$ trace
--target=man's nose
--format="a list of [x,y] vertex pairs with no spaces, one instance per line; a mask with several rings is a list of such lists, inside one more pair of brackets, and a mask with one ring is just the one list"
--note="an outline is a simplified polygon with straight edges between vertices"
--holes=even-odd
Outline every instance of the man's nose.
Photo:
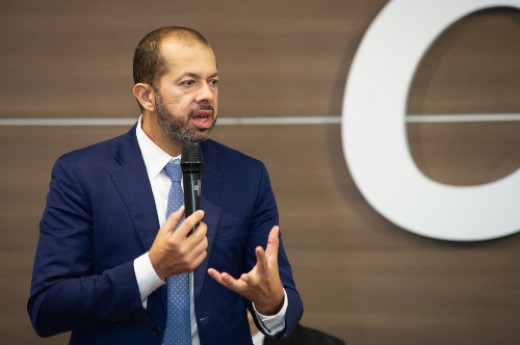
[[215,98],[216,90],[215,88],[211,86],[208,82],[203,82],[198,92],[196,101],[199,102],[211,102]]

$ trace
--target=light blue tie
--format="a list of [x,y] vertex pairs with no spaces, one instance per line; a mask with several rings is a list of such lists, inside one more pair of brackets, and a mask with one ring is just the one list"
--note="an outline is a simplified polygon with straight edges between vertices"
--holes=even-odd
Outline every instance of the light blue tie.
[[[165,333],[163,341],[163,345],[191,345],[190,299],[189,290],[189,273],[182,273],[182,274],[171,276],[166,278],[167,288],[167,317]],[[176,159],[168,163],[164,169],[172,182],[169,193],[166,217],[179,208],[184,204],[184,198],[181,186],[182,171],[180,165],[180,160]]]

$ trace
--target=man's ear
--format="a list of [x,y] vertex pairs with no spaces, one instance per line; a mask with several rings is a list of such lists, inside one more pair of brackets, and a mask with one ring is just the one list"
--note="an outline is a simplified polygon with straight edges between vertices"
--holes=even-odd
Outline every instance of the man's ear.
[[155,96],[153,88],[149,84],[143,83],[138,83],[134,85],[132,92],[143,109],[150,111],[155,111]]

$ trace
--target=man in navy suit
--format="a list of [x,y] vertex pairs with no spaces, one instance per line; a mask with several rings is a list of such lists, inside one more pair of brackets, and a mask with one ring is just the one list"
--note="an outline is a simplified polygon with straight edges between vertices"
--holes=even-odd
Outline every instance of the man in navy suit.
[[[250,310],[264,333],[280,340],[292,331],[303,313],[302,302],[295,286],[278,227],[278,212],[266,169],[262,163],[208,139],[217,119],[219,75],[213,50],[201,34],[191,29],[179,27],[164,27],[151,32],[141,40],[134,54],[134,93],[142,113],[137,123],[127,134],[61,156],[54,165],[35,258],[28,309],[35,331],[43,338],[71,330],[70,344],[162,344],[166,324],[167,304],[165,278],[189,272],[191,339],[192,345],[225,344],[252,344],[245,309]],[[200,142],[203,155],[201,208],[178,225],[183,216],[183,207],[165,217],[170,181],[163,169],[168,162],[180,157],[183,145],[190,142]],[[195,224],[200,224],[191,236],[186,235]]]

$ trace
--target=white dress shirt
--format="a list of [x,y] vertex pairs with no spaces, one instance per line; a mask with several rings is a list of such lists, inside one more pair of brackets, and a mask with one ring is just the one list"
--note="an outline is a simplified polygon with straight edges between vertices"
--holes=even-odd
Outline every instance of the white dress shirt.
[[256,334],[252,336],[253,345],[263,345],[264,343],[265,335],[263,333],[259,332],[256,333]]
[[[180,159],[180,155],[176,157],[172,157],[156,145],[144,132],[141,127],[142,117],[140,117],[137,126],[136,134],[138,143],[147,171],[151,185],[156,207],[159,224],[162,226],[166,218],[168,195],[171,183],[170,179],[166,174],[163,169],[170,160],[178,158]],[[166,282],[160,279],[154,270],[147,252],[141,256],[134,260],[134,268],[142,302],[145,309],[147,306],[147,299],[150,294]],[[268,334],[273,335],[282,330],[285,326],[285,315],[288,305],[287,296],[284,289],[285,296],[284,304],[280,312],[273,316],[265,316],[259,313],[255,310],[257,316],[260,321],[263,328]],[[194,307],[193,272],[190,272],[190,310],[192,341],[192,345],[200,345],[200,343]]]

